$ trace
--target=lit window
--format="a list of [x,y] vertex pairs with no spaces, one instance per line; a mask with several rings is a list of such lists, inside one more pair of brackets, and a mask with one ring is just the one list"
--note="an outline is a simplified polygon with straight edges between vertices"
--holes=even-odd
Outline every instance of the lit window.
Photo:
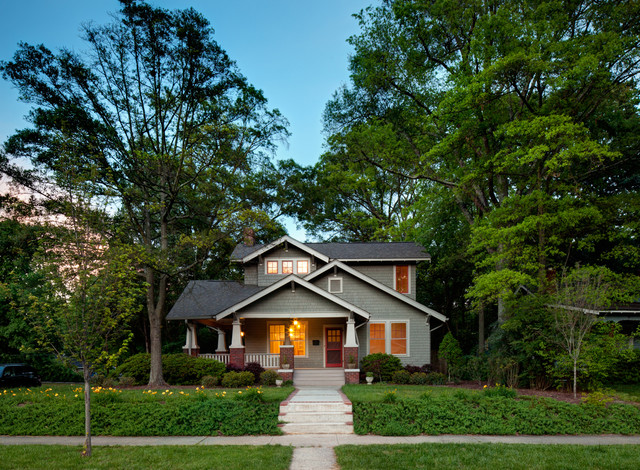
[[395,266],[395,281],[396,291],[403,293],[409,293],[409,268],[406,264],[401,266]]
[[309,261],[305,260],[298,260],[297,263],[297,273],[300,274],[308,274],[309,270]]
[[370,325],[369,354],[376,353],[386,353],[385,323],[371,323]]
[[291,324],[290,331],[290,337],[291,343],[294,347],[294,356],[306,356],[306,334],[307,326],[306,322],[293,321],[295,322]]
[[406,323],[391,323],[391,348],[390,353],[396,355],[407,355],[407,342],[406,327]]
[[279,354],[281,345],[284,344],[285,332],[285,326],[281,324],[270,324],[269,327],[269,350],[270,354]]
[[293,261],[282,261],[282,273],[285,274],[292,274],[293,272]]
[[267,274],[278,274],[278,261],[267,261]]

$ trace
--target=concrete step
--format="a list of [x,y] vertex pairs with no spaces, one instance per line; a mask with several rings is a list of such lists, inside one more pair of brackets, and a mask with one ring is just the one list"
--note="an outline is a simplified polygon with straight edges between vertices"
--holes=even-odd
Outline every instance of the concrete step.
[[335,412],[319,411],[317,412],[306,412],[286,413],[279,416],[279,419],[287,423],[308,423],[306,424],[317,423],[322,424],[333,423],[352,424],[354,415],[343,412]]
[[353,425],[341,423],[326,423],[322,424],[314,423],[292,423],[281,425],[282,431],[286,434],[353,434]]
[[296,369],[294,372],[294,385],[299,386],[340,386],[345,384],[344,369]]
[[286,405],[280,405],[280,413],[298,413],[321,412],[336,413],[334,412],[347,413],[352,413],[352,406],[350,405],[338,402],[331,402],[325,403],[319,402],[315,403],[307,402],[300,402],[298,403],[290,402]]

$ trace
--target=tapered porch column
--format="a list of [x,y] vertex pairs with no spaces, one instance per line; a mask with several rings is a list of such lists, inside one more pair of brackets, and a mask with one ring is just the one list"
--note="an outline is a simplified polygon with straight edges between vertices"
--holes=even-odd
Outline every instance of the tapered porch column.
[[198,356],[199,352],[199,347],[197,341],[197,336],[196,325],[190,322],[185,321],[186,325],[186,342],[183,348],[183,353],[193,356]]
[[345,369],[345,383],[349,384],[358,383],[359,381],[359,371],[358,367],[359,347],[357,341],[355,327],[355,321],[352,313],[350,313],[347,323],[346,337],[344,347],[344,352],[345,362],[349,361],[349,357],[353,357],[355,359],[356,367],[355,369]]
[[229,363],[234,365],[240,368],[244,368],[245,362],[245,348],[242,342],[242,337],[241,326],[239,318],[234,313],[234,318],[232,326],[232,341],[230,347],[229,346],[230,354]]
[[218,335],[218,345],[216,350],[214,351],[217,353],[227,353],[225,337],[225,333],[224,331],[220,329],[216,329],[216,331]]

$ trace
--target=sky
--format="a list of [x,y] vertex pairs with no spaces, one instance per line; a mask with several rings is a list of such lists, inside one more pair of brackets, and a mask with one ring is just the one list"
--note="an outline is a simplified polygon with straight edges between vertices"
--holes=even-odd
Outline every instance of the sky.
[[[249,82],[264,92],[270,107],[279,109],[289,122],[291,135],[286,144],[280,145],[275,158],[280,159],[293,159],[302,165],[313,165],[322,153],[324,138],[322,131],[322,111],[334,92],[349,81],[348,62],[352,49],[346,42],[348,37],[358,33],[358,22],[352,15],[367,7],[375,0],[197,0],[190,1],[170,0],[153,0],[152,5],[170,9],[194,8],[208,19],[215,31],[214,38],[235,62]],[[119,2],[115,0],[0,0],[0,60],[11,60],[19,42],[42,44],[54,51],[64,47],[81,52],[85,46],[80,37],[80,27],[84,22],[107,23],[112,21],[111,14],[119,11]],[[29,109],[28,105],[18,101],[18,94],[11,84],[0,79],[0,142],[4,142],[14,131],[28,126],[24,118]],[[304,240],[305,234],[288,221],[287,228],[292,236]]]

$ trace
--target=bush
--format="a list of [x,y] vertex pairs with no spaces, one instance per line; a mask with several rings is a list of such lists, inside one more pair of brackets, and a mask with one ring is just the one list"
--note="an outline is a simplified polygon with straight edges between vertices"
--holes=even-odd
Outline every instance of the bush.
[[74,368],[64,363],[53,354],[45,353],[26,353],[24,354],[0,354],[0,363],[26,363],[35,368],[39,375],[43,381],[58,382],[81,382],[84,380],[81,374]]
[[422,372],[416,372],[410,375],[410,383],[416,385],[424,385],[428,383],[428,376],[426,373]]
[[130,387],[134,385],[135,385],[135,379],[132,377],[124,376],[120,377],[120,378],[118,383],[119,387]]
[[428,374],[427,375],[427,384],[432,385],[444,385],[446,382],[446,375],[442,373],[436,372],[432,372]]
[[260,374],[260,380],[263,386],[271,386],[275,385],[275,381],[282,378],[281,377],[275,370],[266,370]]
[[447,372],[449,379],[457,379],[461,376],[463,363],[463,356],[462,351],[458,342],[449,331],[444,337],[439,348],[439,357],[445,360]]
[[253,373],[245,371],[239,372],[232,371],[224,374],[222,377],[221,385],[226,388],[235,388],[249,386],[253,384],[255,379]]
[[[224,364],[214,360],[194,357],[183,354],[169,354],[162,357],[163,369],[163,375],[165,380],[172,385],[198,385],[206,374],[215,377],[220,377],[225,369]],[[116,369],[116,374],[120,376],[124,375],[135,379],[135,383],[141,385],[147,383],[149,379],[150,367],[150,355],[146,353],[141,353],[130,357]]]
[[424,364],[423,366],[419,366],[409,365],[404,366],[404,370],[405,370],[411,374],[418,372],[423,372],[428,373],[432,371],[432,368],[430,364]]
[[246,364],[244,368],[244,371],[246,371],[250,372],[254,374],[254,383],[258,383],[261,375],[265,370],[259,363],[255,362],[251,362],[247,364]]
[[372,372],[377,379],[382,382],[390,381],[394,372],[403,369],[400,360],[396,357],[390,354],[380,353],[366,355],[361,361],[361,371],[365,373],[368,372]]
[[485,385],[483,389],[484,395],[487,397],[497,398],[495,397],[504,398],[515,398],[517,394],[516,390],[512,388],[502,385],[498,384],[494,387],[489,387]]
[[213,388],[218,385],[219,381],[219,378],[214,376],[206,375],[201,380],[201,385],[206,388]]
[[411,378],[411,374],[406,370],[401,370],[393,372],[392,377],[392,381],[393,383],[402,384],[407,384],[409,383]]

